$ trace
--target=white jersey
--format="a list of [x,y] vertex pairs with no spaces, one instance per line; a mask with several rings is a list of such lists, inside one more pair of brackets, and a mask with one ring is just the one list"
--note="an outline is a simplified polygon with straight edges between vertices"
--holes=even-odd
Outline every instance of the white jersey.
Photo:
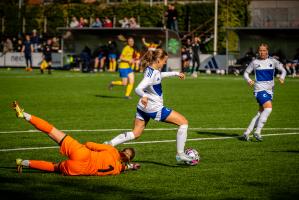
[[275,68],[282,72],[281,73],[280,78],[281,79],[285,80],[286,72],[281,63],[277,60],[274,58],[270,57],[264,60],[260,59],[256,59],[251,62],[246,69],[244,73],[244,77],[247,82],[250,80],[249,75],[253,70],[255,74],[255,77],[254,92],[265,91],[272,95],[273,95],[274,79]]
[[[163,95],[161,82],[163,78],[171,76],[178,76],[180,72],[161,72],[151,67],[147,67],[145,70],[143,79],[136,88],[135,90],[136,94],[140,97],[137,107],[141,110],[147,113],[151,113],[160,111],[163,107]],[[143,97],[147,97],[148,99],[148,103],[146,107],[141,103],[141,98]]]

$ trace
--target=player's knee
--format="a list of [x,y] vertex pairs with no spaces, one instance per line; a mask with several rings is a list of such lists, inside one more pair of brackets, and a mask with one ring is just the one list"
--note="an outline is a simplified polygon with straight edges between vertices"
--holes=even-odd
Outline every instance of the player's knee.
[[187,125],[188,127],[188,121],[184,116],[181,120],[180,126],[181,125]]
[[139,132],[133,132],[135,138],[133,139],[138,139],[141,135],[143,133]]

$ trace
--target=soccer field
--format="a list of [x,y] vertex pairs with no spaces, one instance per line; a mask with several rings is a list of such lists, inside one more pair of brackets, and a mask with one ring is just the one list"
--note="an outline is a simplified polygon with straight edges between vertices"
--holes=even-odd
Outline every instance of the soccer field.
[[[42,160],[57,162],[65,159],[59,153],[57,144],[24,121],[16,118],[11,106],[12,101],[17,100],[28,113],[41,117],[81,142],[93,141],[101,143],[117,135],[121,132],[132,128],[138,97],[134,94],[131,100],[124,99],[124,88],[115,86],[111,92],[107,87],[110,81],[118,79],[118,73],[85,74],[78,72],[54,71],[52,75],[41,75],[38,70],[29,73],[19,69],[10,70],[0,69],[0,152],[1,158],[0,167],[1,199],[74,199],[243,199],[298,199],[299,191],[299,79],[287,78],[285,84],[281,85],[276,81],[273,110],[262,133],[264,137],[264,142],[245,142],[238,139],[242,134],[250,121],[257,111],[257,104],[252,92],[241,76],[200,75],[196,80],[189,77],[183,81],[176,78],[170,78],[163,80],[164,105],[183,114],[189,122],[188,140],[185,147],[192,147],[199,151],[201,158],[200,164],[196,166],[187,166],[177,165],[175,160],[176,144],[176,127],[169,124],[150,121],[145,132],[139,139],[119,146],[119,148],[132,147],[136,149],[135,161],[141,164],[141,169],[116,176],[98,177],[85,176],[77,177],[70,177],[28,169],[24,169],[22,174],[16,173],[15,158]],[[140,80],[143,74],[136,74],[136,85]]]

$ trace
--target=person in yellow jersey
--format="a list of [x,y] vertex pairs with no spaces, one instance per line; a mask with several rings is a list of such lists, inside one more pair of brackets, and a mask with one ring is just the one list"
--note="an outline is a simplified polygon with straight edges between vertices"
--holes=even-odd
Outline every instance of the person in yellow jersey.
[[120,62],[118,67],[119,69],[119,73],[122,80],[116,81],[112,81],[109,85],[109,89],[111,89],[115,86],[126,86],[125,97],[126,99],[130,99],[132,98],[130,95],[132,91],[134,83],[134,73],[132,69],[132,65],[134,62],[134,56],[133,58],[134,52],[134,39],[131,37],[129,37],[127,41],[127,44],[123,49],[120,56]]

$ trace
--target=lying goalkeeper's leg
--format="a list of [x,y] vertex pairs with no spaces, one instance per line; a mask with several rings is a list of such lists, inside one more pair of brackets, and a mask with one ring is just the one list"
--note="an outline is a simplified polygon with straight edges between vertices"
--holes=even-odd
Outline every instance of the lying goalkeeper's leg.
[[20,158],[19,158],[17,159],[16,160],[16,164],[18,173],[22,173],[23,166],[24,167],[34,169],[36,169],[49,172],[57,172],[59,171],[58,167],[59,163],[55,163],[46,161],[38,160],[24,160]]
[[13,103],[13,108],[16,112],[17,117],[19,118],[23,118],[27,121],[31,123],[37,129],[45,133],[56,142],[59,144],[60,144],[63,139],[66,135],[66,134],[57,129],[52,125],[46,121],[33,115],[24,112],[24,108],[23,110],[15,100]]

